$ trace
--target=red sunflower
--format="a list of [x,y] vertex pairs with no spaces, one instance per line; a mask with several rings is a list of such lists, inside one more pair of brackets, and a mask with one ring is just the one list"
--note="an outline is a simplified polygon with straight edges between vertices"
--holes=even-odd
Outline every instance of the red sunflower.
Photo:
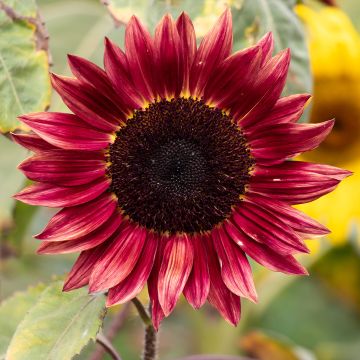
[[42,254],[81,252],[64,285],[66,291],[89,285],[89,292],[108,291],[107,306],[125,302],[135,297],[147,283],[152,307],[152,319],[156,328],[164,317],[171,313],[182,292],[193,308],[200,308],[207,300],[230,322],[235,325],[240,319],[240,297],[246,297],[256,302],[257,296],[247,255],[271,270],[292,274],[306,274],[306,270],[294,258],[293,254],[308,252],[303,238],[329,233],[326,228],[290,206],[313,200],[333,190],[349,172],[331,166],[288,160],[302,152],[315,149],[333,127],[333,121],[316,124],[297,124],[309,95],[297,95],[281,98],[291,57],[288,49],[272,57],[273,39],[270,32],[255,46],[232,54],[232,15],[227,9],[197,49],[194,28],[188,16],[184,13],[175,21],[167,14],[157,26],[154,38],[134,16],[126,27],[125,52],[109,40],[105,40],[104,70],[92,63],[76,56],[69,56],[69,63],[75,78],[52,75],[53,85],[73,114],[47,112],[24,115],[20,117],[35,133],[14,135],[15,141],[36,153],[19,166],[28,178],[37,182],[14,196],[27,204],[62,208],[36,238],[43,241],[38,251]]

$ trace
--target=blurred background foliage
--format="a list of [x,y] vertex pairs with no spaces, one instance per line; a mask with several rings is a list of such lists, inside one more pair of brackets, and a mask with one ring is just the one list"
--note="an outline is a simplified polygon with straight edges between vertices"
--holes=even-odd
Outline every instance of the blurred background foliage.
[[[310,240],[314,244],[312,254],[300,260],[310,268],[310,277],[296,278],[270,272],[253,265],[260,303],[255,305],[244,300],[242,320],[237,328],[232,328],[208,306],[195,312],[185,301],[181,301],[172,315],[164,320],[160,333],[160,358],[165,360],[178,358],[198,353],[209,353],[235,355],[245,354],[260,360],[357,360],[360,355],[360,252],[358,236],[358,224],[360,215],[359,198],[352,195],[359,193],[360,185],[356,178],[346,190],[338,189],[333,197],[322,205],[309,206],[305,210],[324,221],[329,210],[333,215],[331,226],[342,229],[335,236],[320,240]],[[39,256],[35,254],[38,240],[31,238],[43,228],[55,211],[12,202],[11,195],[21,188],[25,180],[15,166],[28,155],[26,151],[9,140],[9,136],[0,136],[0,228],[1,242],[0,264],[1,276],[0,301],[11,297],[0,309],[0,360],[4,355],[4,348],[13,330],[10,323],[16,323],[28,310],[30,302],[38,296],[45,286],[38,283],[48,283],[55,276],[62,276],[70,269],[75,257],[70,255],[52,256]],[[122,0],[109,0],[108,10],[99,0],[38,0],[39,9],[50,36],[51,72],[70,75],[65,56],[69,53],[89,58],[98,64],[102,64],[104,35],[123,45],[124,28],[121,24],[135,11],[151,28],[161,16],[165,6],[146,7],[149,2],[145,0],[126,1]],[[275,22],[279,27],[275,36],[278,48],[290,46],[293,54],[292,69],[294,74],[286,89],[288,93],[311,91],[312,84],[302,26],[295,13],[288,13],[288,6],[295,5],[296,0],[249,0],[229,0],[233,9],[235,37],[235,47],[239,49],[253,42]],[[142,325],[133,307],[119,306],[109,310],[104,325],[104,333],[108,331],[114,318],[122,311],[127,314],[122,328],[114,339],[114,345],[125,359],[138,359],[142,341]],[[175,0],[169,10],[176,14],[183,8],[192,15],[199,35],[203,35],[223,10],[223,1],[201,1]],[[360,4],[358,0],[338,0],[338,4],[350,18],[355,28],[360,31]],[[360,110],[347,114],[347,103],[336,114],[324,113],[327,117],[346,115],[356,141],[360,144]],[[341,158],[347,164],[358,164],[360,155],[356,146],[345,153],[352,159]],[[91,341],[76,358],[90,359],[97,346]],[[55,111],[68,111],[53,91],[50,110]],[[304,2],[318,11],[323,6],[312,0]],[[336,62],[332,57],[327,60],[335,67],[341,65],[341,53]],[[4,1],[16,7],[32,1]],[[11,316],[7,307],[11,301],[18,306]],[[360,93],[350,94],[354,102],[360,103]],[[324,162],[331,162],[331,157],[325,148]],[[243,6],[248,6],[245,17],[240,11]],[[42,80],[38,79],[32,85],[35,90]],[[333,42],[333,38],[324,36],[324,42]],[[28,31],[33,31],[30,25],[21,23]],[[277,6],[275,18],[269,13]],[[360,44],[355,41],[352,45],[360,50]],[[360,58],[358,62],[348,66],[360,67]],[[24,293],[30,284],[36,287]],[[318,14],[317,20],[320,24],[323,18]],[[312,120],[310,106],[307,115]],[[19,12],[30,10],[18,7]],[[360,77],[354,81],[360,85]],[[47,84],[42,82],[46,93]],[[146,302],[146,291],[142,298]],[[315,93],[314,104],[318,101]]]

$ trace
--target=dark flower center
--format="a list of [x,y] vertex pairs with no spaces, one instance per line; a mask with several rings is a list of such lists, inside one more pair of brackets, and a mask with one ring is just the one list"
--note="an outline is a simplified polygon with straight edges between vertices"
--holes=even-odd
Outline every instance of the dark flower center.
[[211,230],[215,225],[223,221],[231,212],[231,207],[239,202],[250,176],[249,172],[254,163],[247,148],[244,136],[231,119],[220,110],[208,106],[202,101],[192,99],[178,98],[170,101],[164,100],[150,104],[148,108],[136,111],[125,127],[118,131],[114,144],[110,146],[108,173],[112,180],[111,189],[118,197],[119,206],[130,219],[149,229],[162,233],[172,233],[181,232],[192,233]]

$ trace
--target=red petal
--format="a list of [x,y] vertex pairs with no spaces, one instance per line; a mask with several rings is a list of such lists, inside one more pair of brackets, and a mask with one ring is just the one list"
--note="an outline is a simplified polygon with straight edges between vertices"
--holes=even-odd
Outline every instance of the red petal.
[[192,268],[193,262],[193,247],[187,235],[182,235],[180,236],[174,235],[167,240],[164,251],[161,267],[159,272],[158,289],[159,302],[164,312],[165,316],[168,316],[172,311],[186,283]]
[[155,66],[154,61],[154,44],[148,31],[141,24],[137,17],[133,16],[127,24],[125,35],[125,41],[126,55],[130,72],[131,73],[133,82],[135,87],[146,100],[151,101],[156,97],[155,88],[154,71]]
[[28,133],[30,134],[11,134],[14,141],[20,145],[34,152],[54,149],[56,148],[52,145],[48,143],[37,135],[36,134],[32,134]]
[[203,39],[198,49],[191,69],[190,82],[190,91],[192,96],[197,97],[202,97],[204,88],[209,79],[216,71],[217,66],[231,54],[233,37],[232,30],[232,21],[230,9],[226,9],[215,25]]
[[115,103],[121,102],[122,99],[118,95],[114,90],[105,71],[99,67],[95,64],[81,57],[73,55],[68,55],[68,59],[69,65],[74,76],[83,83],[91,85],[101,93],[111,100]]
[[246,124],[242,121],[242,128],[246,134],[254,133],[265,127],[271,127],[278,124],[285,123],[294,123],[298,121],[303,113],[305,104],[307,103],[311,96],[307,94],[300,94],[298,95],[293,95],[279,99],[271,110],[259,117],[253,113],[248,115],[246,119]]
[[38,239],[50,241],[62,241],[76,239],[86,235],[98,228],[108,220],[114,212],[117,206],[117,201],[111,194],[105,193],[97,199],[85,204],[69,208],[62,209],[52,218],[44,230],[39,234],[35,236]]
[[179,17],[176,22],[176,26],[180,37],[180,45],[181,57],[183,65],[183,90],[185,94],[189,94],[189,82],[190,70],[195,57],[196,51],[196,40],[195,31],[192,23],[190,18],[187,14],[183,12]]
[[111,181],[108,178],[104,177],[89,184],[81,185],[74,187],[62,187],[46,183],[42,183],[31,185],[14,195],[14,198],[27,204],[34,205],[52,207],[70,207],[86,203],[98,197],[108,189]]
[[119,227],[123,220],[122,216],[121,216],[116,210],[107,222],[106,222],[96,230],[77,239],[64,241],[42,241],[40,246],[37,251],[38,254],[48,254],[69,253],[87,250],[95,247],[99,245],[108,239]]
[[113,86],[116,90],[118,94],[118,97],[122,99],[123,106],[130,110],[139,108],[143,106],[143,101],[134,86],[129,75],[129,68],[127,62],[126,56],[120,48],[107,38],[105,38],[105,45],[104,64],[106,72]]
[[122,120],[124,121],[126,117],[123,112],[111,101],[91,86],[80,82],[79,80],[52,74],[51,78],[54,89],[58,92],[69,109],[77,115],[83,120],[93,126],[103,131],[110,132],[116,131]]
[[326,137],[330,132],[334,124],[334,120],[330,120],[325,122],[317,124],[293,124],[291,123],[275,125],[264,129],[260,132],[252,133],[247,136],[250,142],[251,152],[258,164],[271,165],[282,162],[286,159],[294,157],[302,153],[303,152],[315,149]]
[[351,174],[350,172],[330,166],[294,161],[286,161],[284,163],[270,167],[265,167],[257,166],[254,172],[249,189],[250,192],[254,192],[262,194],[266,196],[292,204],[297,204],[312,201],[325,194],[331,191],[337,186],[340,181]]
[[228,322],[235,326],[239,322],[241,313],[241,308],[240,297],[234,294],[226,287],[224,283],[221,275],[221,271],[218,258],[213,247],[212,240],[207,236],[203,236],[206,241],[206,247],[208,255],[209,262],[210,282],[210,290],[208,300],[220,313]]
[[260,72],[261,56],[260,47],[256,46],[237,52],[229,57],[219,65],[216,72],[209,78],[205,86],[204,93],[204,99],[209,103],[211,103],[222,109],[233,109],[239,101],[242,102],[243,98],[247,96],[247,88],[254,82],[254,78],[253,74]]
[[284,255],[273,250],[269,247],[254,240],[248,236],[230,221],[225,221],[225,227],[227,232],[237,245],[249,256],[262,265],[274,271],[278,271],[289,274],[304,275],[308,274],[306,270],[300,265],[292,255]]
[[268,198],[267,197],[252,193],[247,193],[246,200],[264,208],[265,209],[281,219],[281,221],[285,223],[298,233],[307,236],[320,236],[328,234],[330,232],[326,227],[321,224],[300,211],[294,208],[283,202]]
[[258,41],[257,45],[261,47],[262,53],[262,66],[266,64],[271,59],[274,47],[274,40],[272,32],[268,32]]
[[202,236],[200,235],[194,235],[191,239],[194,249],[194,254],[193,267],[186,284],[184,288],[184,294],[188,302],[196,309],[200,308],[205,302],[208,296],[210,285],[210,280],[206,250],[204,246]]
[[169,98],[178,97],[182,88],[183,76],[184,78],[182,59],[179,52],[180,46],[180,38],[175,24],[170,14],[166,14],[157,26],[155,30],[155,38],[154,43],[157,67],[157,87],[159,95],[163,98]]
[[157,251],[153,267],[148,280],[148,291],[151,302],[151,316],[154,328],[158,331],[159,326],[165,315],[163,311],[159,302],[158,291],[158,278],[161,265],[164,254],[164,249],[167,238],[157,237],[158,243]]
[[110,143],[111,139],[110,135],[99,131],[93,128],[88,124],[84,122],[78,117],[76,115],[63,113],[40,112],[20,116],[19,119],[29,126],[36,133],[49,143],[60,148],[74,150],[99,150],[104,148]]
[[134,269],[126,278],[113,288],[109,289],[109,293],[107,299],[107,306],[124,303],[138,295],[146,283],[154,263],[158,241],[157,237],[150,233],[149,233],[146,238],[142,252],[136,264]]
[[271,213],[260,208],[254,204],[251,204],[243,201],[232,214],[231,220],[246,234],[255,240],[268,246],[280,253],[287,254],[291,254],[297,252],[309,252],[299,235],[295,233],[292,229]]
[[128,223],[119,231],[118,235],[111,240],[102,257],[96,263],[89,282],[89,292],[95,292],[108,289],[118,284],[126,278],[132,271],[141,253],[146,237],[146,230],[142,228],[136,227],[132,224]]
[[273,107],[280,96],[286,83],[286,79],[290,62],[290,50],[288,49],[281,52],[268,62],[260,71],[253,86],[247,90],[245,101],[239,102],[237,104],[233,109],[235,119],[238,119],[240,126],[244,127],[255,118],[267,113]]
[[101,257],[106,246],[106,244],[102,244],[93,249],[87,250],[82,252],[76,261],[66,279],[64,284],[63,291],[70,291],[84,286],[88,284],[91,272],[96,261]]
[[247,298],[257,303],[257,295],[250,265],[244,253],[234,242],[230,240],[225,232],[223,228],[215,228],[212,232],[212,237],[220,262],[221,270],[221,274],[224,282],[231,292],[239,296]]
[[104,177],[106,170],[105,154],[94,152],[88,152],[70,151],[57,149],[55,150],[40,152],[22,162],[18,167],[29,179],[41,182],[46,182],[62,186],[73,186],[85,184],[91,182],[100,177]]

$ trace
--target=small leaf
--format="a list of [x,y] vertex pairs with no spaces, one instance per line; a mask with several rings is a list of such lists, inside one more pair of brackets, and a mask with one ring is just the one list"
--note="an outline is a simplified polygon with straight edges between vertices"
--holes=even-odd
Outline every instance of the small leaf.
[[9,360],[26,360],[30,359],[45,360],[58,360],[71,359],[74,355],[78,354],[81,350],[91,339],[95,340],[96,335],[102,323],[105,313],[105,296],[102,294],[94,296],[88,295],[85,288],[67,293],[61,292],[62,282],[58,281],[52,284],[44,290],[37,302],[30,310],[18,327],[11,341],[6,357]]
[[47,50],[48,36],[43,24],[37,12],[35,1],[9,0],[0,2],[0,125],[0,132],[4,133],[18,129],[27,129],[16,119],[19,114],[44,110],[49,106],[51,91],[49,76],[49,58]]
[[0,335],[0,360],[5,359],[6,350],[17,327],[20,322],[26,314],[29,309],[35,304],[45,287],[42,283],[34,287],[29,287],[27,291],[15,293],[15,294],[0,304],[0,326],[1,330]]

